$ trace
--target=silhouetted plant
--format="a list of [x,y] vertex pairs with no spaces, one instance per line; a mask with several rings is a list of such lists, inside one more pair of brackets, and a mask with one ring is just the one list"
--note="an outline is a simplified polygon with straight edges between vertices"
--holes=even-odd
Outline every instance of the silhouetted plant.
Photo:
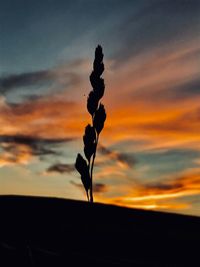
[[88,201],[93,202],[93,171],[97,148],[100,133],[104,127],[104,123],[106,119],[106,114],[104,106],[100,101],[104,94],[105,87],[104,80],[101,76],[104,70],[103,57],[102,48],[99,44],[95,51],[95,58],[93,64],[93,70],[90,76],[90,82],[93,88],[93,89],[89,94],[87,101],[87,109],[91,116],[92,120],[92,125],[88,124],[85,129],[85,133],[83,137],[84,149],[84,153],[87,160],[84,159],[81,154],[78,153],[76,160],[75,166],[78,172],[80,173],[82,182],[85,189],[87,195]]

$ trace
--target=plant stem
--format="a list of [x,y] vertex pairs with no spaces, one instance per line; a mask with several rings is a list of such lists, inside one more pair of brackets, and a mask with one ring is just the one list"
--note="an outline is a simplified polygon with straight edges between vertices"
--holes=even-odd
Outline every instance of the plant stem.
[[[89,157],[88,163],[89,175],[90,173],[90,165],[91,161]],[[86,191],[88,202],[90,202],[90,199],[88,191]]]
[[93,172],[94,162],[96,155],[97,148],[99,136],[99,134],[97,134],[96,141],[96,146],[95,151],[93,155],[91,169],[91,181],[90,196],[90,202],[93,203]]
[[86,191],[88,202],[90,201],[88,191]]

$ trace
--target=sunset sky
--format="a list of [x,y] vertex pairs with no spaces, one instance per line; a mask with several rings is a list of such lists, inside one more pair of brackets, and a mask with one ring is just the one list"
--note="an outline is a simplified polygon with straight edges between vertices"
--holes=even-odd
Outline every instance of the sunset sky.
[[95,201],[139,208],[187,214],[200,215],[200,0],[55,0],[1,0],[0,11],[0,176],[0,194],[15,194],[49,196],[86,200],[79,174],[74,167],[77,152],[83,153],[82,135],[85,127],[91,120],[86,108],[87,96],[91,89],[89,78],[92,68],[95,47],[99,44],[103,46],[105,70],[104,75],[106,87],[103,101],[107,114],[107,119],[100,138],[94,173],[95,191],[94,195]]

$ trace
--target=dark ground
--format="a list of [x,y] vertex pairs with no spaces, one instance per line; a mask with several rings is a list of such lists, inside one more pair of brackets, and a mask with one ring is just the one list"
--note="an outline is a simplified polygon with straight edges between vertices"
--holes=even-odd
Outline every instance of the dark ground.
[[164,267],[200,266],[200,217],[195,217],[130,209],[100,204],[92,205],[86,202],[74,201],[52,198],[0,196],[0,266],[40,266],[44,267],[55,266],[109,266]]

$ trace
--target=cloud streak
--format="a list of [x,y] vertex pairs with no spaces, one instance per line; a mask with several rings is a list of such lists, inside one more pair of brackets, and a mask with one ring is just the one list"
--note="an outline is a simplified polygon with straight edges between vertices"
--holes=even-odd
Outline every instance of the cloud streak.
[[135,158],[131,154],[119,152],[112,150],[100,144],[99,145],[99,152],[103,155],[108,157],[109,159],[114,160],[122,167],[129,168],[135,167],[134,166],[136,162]]
[[73,86],[78,86],[81,82],[81,74],[80,70],[87,66],[88,62],[84,59],[77,59],[67,63],[59,64],[56,66],[49,69],[20,73],[4,75],[0,77],[0,93],[7,96],[8,100],[11,99],[12,102],[18,95],[19,98],[19,92],[23,93],[20,102],[23,102],[23,99],[34,100],[45,95],[52,94],[58,93],[58,89],[61,94],[64,88],[65,91],[66,89],[70,90]]
[[47,70],[42,70],[44,71],[39,71],[27,73],[15,74],[0,78],[0,91],[1,93],[5,93],[11,90],[17,89],[19,87],[27,87],[35,85],[37,85],[42,82],[45,82],[50,81],[53,79],[52,74],[52,72]]
[[118,198],[108,198],[104,200],[100,197],[101,201],[105,201],[109,203],[130,207],[149,209],[172,210],[183,210],[187,209],[192,206],[192,201],[186,200],[184,202],[184,197],[192,197],[200,195],[200,173],[198,172],[196,173],[188,173],[179,177],[173,177],[169,180],[164,182],[152,183],[142,183],[138,182],[135,184],[133,189],[127,187],[126,190],[129,193]]
[[69,164],[57,163],[52,165],[45,171],[48,173],[57,173],[61,174],[68,173],[72,173],[75,169],[74,164]]
[[200,20],[199,17],[200,5],[198,0],[192,1],[193,2],[185,0],[181,1],[177,0],[169,3],[167,1],[158,0],[151,2],[142,1],[139,5],[125,16],[118,28],[115,29],[113,35],[118,37],[123,35],[123,39],[118,39],[121,45],[118,52],[115,57],[118,58],[119,62],[124,63],[131,56],[141,54],[155,47],[161,47],[171,43],[174,43],[182,39],[190,39],[194,37],[199,30],[199,24]]
[[40,159],[44,156],[54,156],[59,155],[59,153],[54,147],[55,144],[59,144],[69,142],[73,140],[73,138],[58,139],[44,138],[30,136],[16,135],[10,136],[12,135],[1,135],[0,138],[0,146],[3,151],[3,152],[0,157],[0,165],[2,166],[23,163],[25,164],[31,161],[32,157],[35,156],[39,157]]

